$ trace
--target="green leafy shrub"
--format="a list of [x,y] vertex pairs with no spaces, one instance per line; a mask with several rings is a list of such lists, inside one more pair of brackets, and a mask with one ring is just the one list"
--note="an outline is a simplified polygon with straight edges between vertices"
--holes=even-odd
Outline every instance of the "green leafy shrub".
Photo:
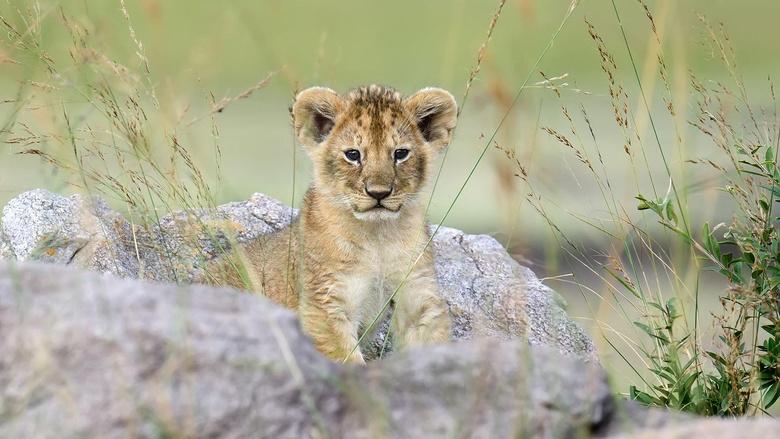
[[[716,128],[721,133],[731,133],[728,138],[712,137],[732,155],[733,170],[720,169],[728,184],[721,189],[732,197],[737,209],[733,220],[719,240],[717,230],[707,223],[703,225],[698,243],[693,235],[680,227],[670,199],[651,201],[639,195],[639,210],[649,209],[657,215],[660,222],[697,250],[709,268],[725,277],[730,289],[719,299],[724,313],[715,316],[719,324],[720,349],[703,352],[714,368],[704,371],[704,358],[693,356],[683,364],[678,355],[681,347],[688,341],[690,334],[679,336],[673,333],[674,323],[679,316],[671,299],[665,306],[650,303],[660,311],[662,326],[651,326],[636,322],[647,334],[657,340],[658,349],[650,356],[654,363],[653,372],[662,383],[653,387],[656,392],[652,394],[631,388],[631,397],[644,403],[678,408],[704,414],[744,415],[753,407],[757,410],[764,410],[772,406],[780,395],[780,296],[780,237],[777,226],[780,217],[772,215],[773,206],[780,202],[780,168],[777,161],[777,150],[738,134],[727,120],[715,118],[696,126],[705,134],[715,132],[709,128]],[[703,87],[699,93],[708,93]]]
[[[641,9],[648,19],[657,50],[655,64],[664,87],[663,100],[676,132],[672,144],[662,139],[671,133],[659,133],[647,88],[639,74],[616,2],[611,2],[637,87],[639,110],[631,107],[630,87],[620,82],[618,62],[593,24],[586,22],[605,74],[616,125],[621,133],[624,153],[634,177],[639,210],[650,212],[663,230],[646,223],[647,216],[636,217],[615,198],[614,169],[605,164],[603,151],[584,105],[579,108],[592,142],[585,142],[573,113],[562,102],[562,113],[571,136],[553,127],[543,129],[572,153],[599,187],[607,219],[566,211],[613,242],[605,263],[595,259],[586,247],[570,240],[544,202],[544,196],[533,191],[527,200],[544,217],[572,260],[602,281],[607,291],[616,298],[610,306],[640,332],[636,338],[597,321],[606,341],[636,373],[643,383],[630,385],[627,397],[645,404],[705,415],[736,416],[764,412],[780,398],[780,237],[776,204],[780,203],[780,169],[778,165],[780,126],[776,111],[753,107],[740,76],[729,38],[722,28],[716,31],[702,16],[701,23],[732,83],[730,87],[718,81],[702,82],[690,71],[689,86],[693,97],[688,124],[715,147],[716,154],[682,160],[688,166],[704,166],[713,174],[701,180],[729,196],[732,220],[713,227],[687,204],[692,188],[684,183],[690,172],[673,169],[669,161],[675,149],[681,159],[687,150],[678,121],[680,117],[663,54],[663,45],[651,9],[641,0]],[[709,319],[716,332],[712,343],[705,339],[699,320],[700,278],[708,270],[719,274],[728,286],[719,297],[719,306]],[[665,195],[658,195],[654,159],[661,162],[669,186]],[[643,111],[647,114],[652,135],[650,142],[642,136],[634,115]],[[561,98],[560,89],[566,86],[545,77],[543,84]],[[642,364],[638,365],[616,343],[627,344]],[[580,282],[580,289],[598,294],[603,306],[606,296]],[[776,108],[774,88],[770,85],[768,92]],[[533,176],[521,175],[533,187]],[[652,197],[640,194],[650,186]]]

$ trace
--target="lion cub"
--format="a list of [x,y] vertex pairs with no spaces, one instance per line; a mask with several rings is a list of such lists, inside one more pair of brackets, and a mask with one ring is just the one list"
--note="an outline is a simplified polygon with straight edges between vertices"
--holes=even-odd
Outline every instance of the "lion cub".
[[451,94],[442,89],[426,88],[406,98],[390,88],[373,85],[354,90],[343,97],[328,88],[315,87],[299,92],[291,109],[295,134],[313,162],[314,179],[304,198],[299,217],[286,229],[240,247],[238,253],[247,271],[241,274],[237,264],[221,262],[216,275],[217,282],[259,291],[279,303],[298,310],[303,330],[312,337],[317,348],[333,360],[365,363],[358,345],[359,338],[390,299],[395,303],[391,323],[395,346],[399,348],[449,340],[450,322],[447,305],[437,291],[432,248],[425,246],[429,238],[422,191],[432,176],[436,157],[449,143],[456,123],[457,105]]

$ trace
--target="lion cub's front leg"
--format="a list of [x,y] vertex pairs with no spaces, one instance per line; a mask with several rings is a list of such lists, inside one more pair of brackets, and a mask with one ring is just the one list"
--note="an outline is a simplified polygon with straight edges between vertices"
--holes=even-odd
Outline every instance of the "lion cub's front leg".
[[395,298],[395,309],[392,321],[395,348],[404,349],[412,346],[445,342],[450,340],[451,322],[447,304],[439,293],[433,269],[427,266],[412,273],[400,289]]
[[339,362],[345,361],[354,363],[365,364],[365,361],[358,345],[358,322],[354,322],[349,314],[348,305],[338,293],[343,286],[337,284],[332,286],[310,289],[302,292],[299,310],[302,328],[313,340],[316,348],[334,361]]

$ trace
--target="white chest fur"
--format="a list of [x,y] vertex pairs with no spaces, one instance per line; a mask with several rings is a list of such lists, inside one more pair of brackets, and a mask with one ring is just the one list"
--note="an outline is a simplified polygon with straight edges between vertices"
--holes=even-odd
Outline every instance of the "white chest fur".
[[349,313],[354,320],[364,324],[370,322],[381,312],[383,307],[407,274],[422,250],[421,246],[417,249],[406,240],[395,237],[395,239],[375,239],[367,240],[363,246],[355,249],[353,254],[358,262],[356,267],[348,273],[344,273],[341,282],[344,287],[343,297],[348,306]]

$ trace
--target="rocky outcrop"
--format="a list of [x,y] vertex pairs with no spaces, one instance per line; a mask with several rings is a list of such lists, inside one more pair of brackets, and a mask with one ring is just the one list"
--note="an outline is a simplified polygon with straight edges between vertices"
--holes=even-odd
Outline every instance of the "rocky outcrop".
[[231,245],[228,236],[243,242],[284,227],[297,212],[268,197],[258,194],[247,201],[220,206],[213,211],[175,212],[152,222],[152,226],[135,224],[111,209],[101,198],[87,199],[79,195],[63,197],[42,189],[37,189],[22,194],[11,200],[3,209],[0,228],[12,257],[20,261],[34,260],[75,265],[124,277],[188,283],[197,278],[205,262],[215,257]]
[[[110,208],[100,199],[86,199],[79,196],[62,197],[43,190],[33,190],[14,198],[4,207],[0,232],[0,256],[21,261],[36,260],[74,265],[117,275],[122,277],[188,283],[200,275],[205,263],[230,246],[232,241],[245,242],[283,227],[298,213],[294,210],[262,194],[256,194],[246,201],[226,204],[209,211],[177,212],[161,218],[148,228],[135,225]],[[567,353],[589,354],[594,350],[590,339],[565,313],[562,299],[553,291],[541,283],[531,271],[515,262],[497,241],[486,235],[469,235],[455,229],[440,227],[435,235],[436,267],[440,288],[448,303],[454,320],[453,335],[457,340],[489,336],[505,340],[517,338],[527,339],[531,344],[548,345]],[[384,344],[384,334],[380,331],[376,339],[365,345],[369,357]]]
[[0,382],[0,437],[159,437],[168,434],[210,436],[220,435],[249,436],[256,430],[266,436],[300,437],[314,429],[313,418],[303,400],[308,391],[314,404],[327,419],[337,407],[328,401],[329,377],[339,374],[338,367],[321,357],[299,330],[295,315],[254,296],[227,291],[215,291],[123,280],[51,265],[18,265],[14,263],[0,266]]
[[0,228],[0,260],[8,259],[12,259],[13,255],[8,244],[5,239]]
[[0,437],[271,437],[275,438],[322,437],[551,437],[605,436],[684,422],[687,418],[649,410],[613,398],[603,372],[595,361],[577,356],[566,356],[549,347],[531,346],[519,340],[477,339],[395,354],[364,367],[334,364],[319,354],[299,328],[294,314],[258,296],[202,286],[181,286],[122,279],[50,264],[0,262]]
[[711,418],[709,419],[691,419],[686,422],[674,423],[658,428],[647,428],[639,430],[632,430],[626,433],[620,433],[610,437],[617,439],[686,439],[695,438],[718,439],[729,439],[770,438],[780,436],[780,422],[772,419],[749,418],[741,419],[725,419]]
[[333,363],[318,353],[301,331],[295,314],[255,294],[188,284],[209,260],[235,240],[244,241],[283,227],[296,212],[259,193],[246,202],[226,204],[211,212],[179,212],[160,219],[153,228],[134,225],[101,201],[34,191],[18,196],[3,209],[0,236],[0,294],[0,437],[334,437],[357,438],[390,437],[587,437],[646,438],[718,437],[764,438],[780,430],[778,421],[701,419],[646,407],[614,397],[587,337],[567,317],[556,296],[529,271],[512,260],[495,240],[441,227],[435,238],[438,280],[453,314],[455,343],[395,353],[363,367]]

